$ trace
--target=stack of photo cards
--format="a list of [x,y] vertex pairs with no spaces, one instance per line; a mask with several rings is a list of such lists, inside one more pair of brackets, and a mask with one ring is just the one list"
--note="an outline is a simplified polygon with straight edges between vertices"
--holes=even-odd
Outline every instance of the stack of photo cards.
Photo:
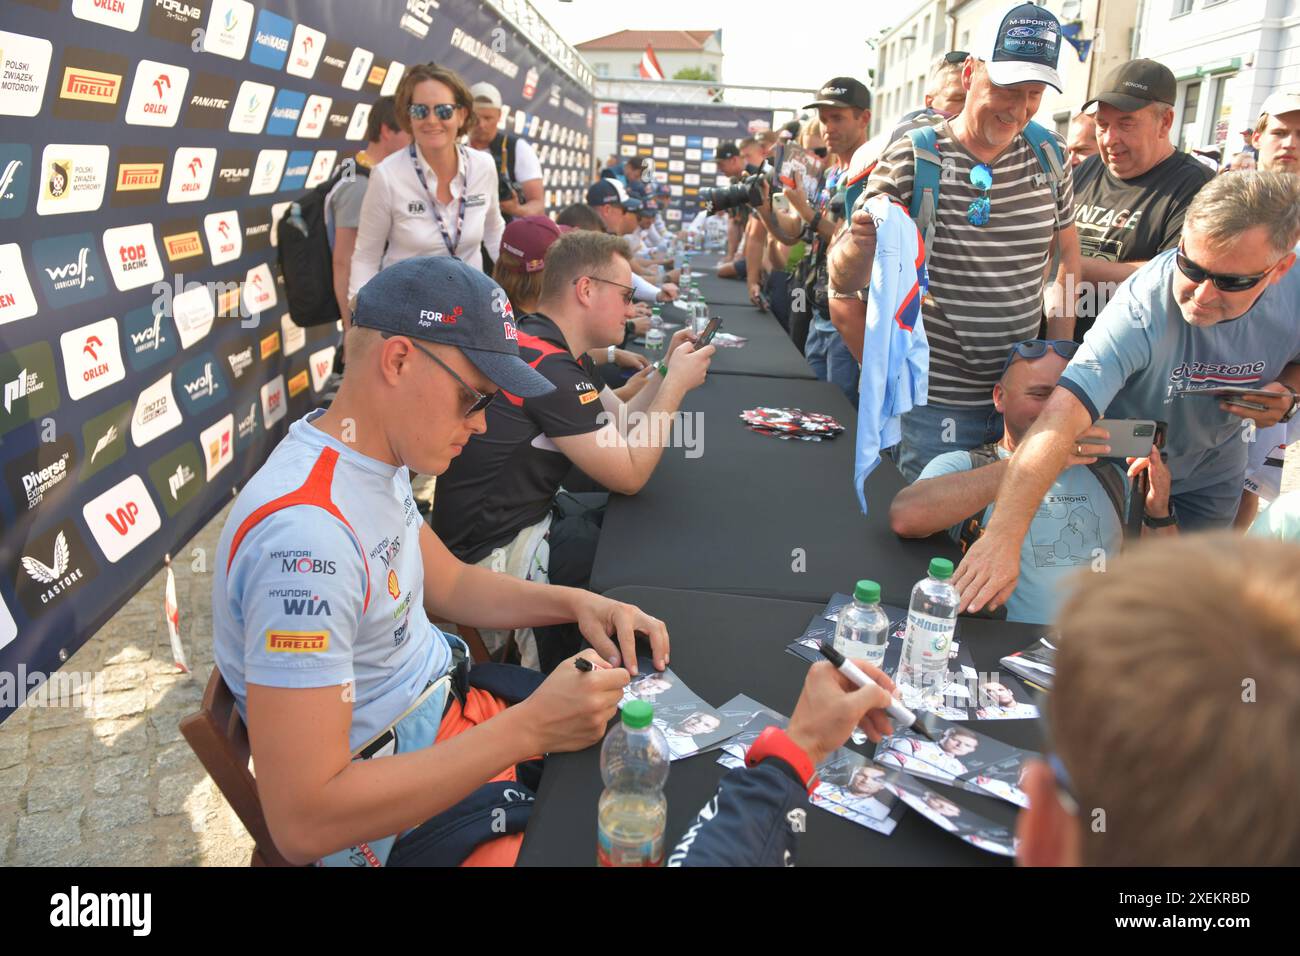
[[699,752],[732,747],[730,753],[737,754],[742,758],[747,748],[766,725],[756,726],[751,735],[749,724],[759,716],[765,716],[778,721],[777,726],[784,726],[785,717],[746,695],[740,694],[720,706],[717,711],[727,723],[737,722],[740,730],[736,735],[700,748]]
[[[973,694],[980,679],[969,651],[954,639],[950,647],[950,668],[942,705],[929,709],[946,720],[969,720]],[[898,680],[898,669],[901,658],[908,612],[901,608],[882,602],[881,606],[890,621],[889,640],[881,669],[896,680],[903,704],[913,710],[923,709],[920,690]],[[851,600],[847,595],[836,593],[824,612],[813,619],[800,637],[786,647],[787,652],[810,663],[823,659],[819,647],[822,640],[833,641],[839,610]],[[855,735],[855,743],[863,742]]]
[[884,774],[882,786],[929,821],[978,848],[995,854],[1010,857],[1015,855],[1016,844],[1010,828],[994,822],[959,805],[935,788],[928,787],[918,779],[894,770]]
[[818,768],[819,784],[809,799],[814,805],[885,835],[892,834],[903,811],[903,804],[894,798],[898,794],[885,788],[888,772],[865,757],[849,749],[841,747],[832,753]]
[[[903,811],[903,806],[882,784],[887,772],[856,752],[842,747],[831,753],[818,767],[819,785],[809,797],[813,805],[883,835],[891,835]],[[717,763],[730,769],[743,768],[748,749],[766,728],[773,726],[785,728],[789,719],[764,707],[737,736],[724,743]]]
[[928,713],[919,715],[930,738],[910,729],[887,737],[876,747],[875,762],[882,766],[900,769],[914,776],[946,783],[963,790],[995,796],[1023,808],[1028,806],[1028,800],[1020,785],[1021,775],[1027,761],[1041,756],[1037,753],[1019,749]]
[[738,715],[728,719],[697,695],[670,669],[660,672],[654,671],[652,661],[638,659],[639,675],[624,688],[620,708],[630,700],[642,699],[654,704],[654,724],[663,732],[668,742],[672,761],[686,758],[736,734],[750,717]]
[[[897,679],[906,628],[907,610],[883,602],[881,606],[890,621],[890,637],[882,667],[897,682],[903,703],[912,710],[926,709],[948,720],[987,719],[1021,719],[1038,717],[1039,709],[1035,704],[1017,698],[1017,690],[1024,697],[1023,689],[1013,686],[1013,682],[999,680],[996,674],[983,679],[976,669],[971,655],[961,641],[954,640],[950,646],[950,668],[942,706],[925,708],[918,689]],[[818,648],[822,640],[833,641],[839,611],[852,600],[847,594],[835,593],[823,612],[812,619],[802,635],[786,648],[787,652],[810,663],[823,659]],[[1019,655],[1001,659],[1002,663],[1015,673],[1021,673],[1011,664]],[[855,734],[855,743],[864,742]],[[1033,648],[1020,654],[1028,655]]]
[[807,412],[794,408],[759,407],[742,411],[739,417],[750,429],[759,433],[784,439],[798,439],[806,441],[820,441],[825,438],[833,439],[844,431],[844,427],[830,416],[821,413]]
[[1056,649],[1055,645],[1056,639],[1055,635],[1046,635],[1028,648],[1011,654],[1000,659],[1000,664],[1031,685],[1045,691],[1050,690],[1054,677],[1055,669],[1054,660]]

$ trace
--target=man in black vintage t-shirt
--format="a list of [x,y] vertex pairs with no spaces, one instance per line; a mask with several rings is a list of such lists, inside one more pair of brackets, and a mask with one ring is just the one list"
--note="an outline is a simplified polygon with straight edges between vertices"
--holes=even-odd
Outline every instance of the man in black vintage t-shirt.
[[[562,481],[574,466],[610,491],[635,495],[649,478],[670,440],[672,419],[686,393],[704,382],[714,346],[696,352],[685,329],[673,336],[666,360],[646,369],[650,381],[625,404],[603,382],[586,352],[614,347],[623,340],[626,319],[632,316],[632,275],[627,244],[619,237],[574,229],[548,247],[538,310],[517,320],[520,357],[557,387],[540,399],[516,397],[504,391],[486,408],[487,432],[474,436],[437,482],[432,515],[433,529],[457,558],[527,579],[574,587],[584,586],[589,578],[598,534],[598,522],[566,492],[557,504]],[[522,662],[545,670],[577,649],[582,637],[570,626],[535,628],[537,661],[532,659],[531,641],[516,634]]]
[[1176,78],[1166,66],[1145,58],[1121,65],[1109,78],[1104,90],[1082,107],[1086,111],[1094,105],[1099,153],[1080,164],[1074,172],[1075,221],[1083,257],[1082,281],[1077,300],[1075,340],[1080,341],[1119,284],[1158,253],[1177,246],[1186,209],[1203,184],[1214,174],[1191,156],[1175,149],[1170,139],[1176,93]]

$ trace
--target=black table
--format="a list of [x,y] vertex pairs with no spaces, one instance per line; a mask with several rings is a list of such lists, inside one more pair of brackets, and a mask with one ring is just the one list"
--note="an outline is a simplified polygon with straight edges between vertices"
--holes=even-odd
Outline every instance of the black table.
[[[793,710],[808,666],[783,650],[824,607],[824,601],[814,604],[655,588],[625,587],[611,591],[611,596],[637,605],[665,621],[672,637],[672,667],[698,695],[718,706],[742,692],[788,717]],[[977,850],[907,809],[892,835],[886,837],[810,806],[806,832],[799,838],[797,862],[802,865],[1007,865],[1007,859]],[[603,785],[599,770],[599,745],[582,752],[548,756],[538,796],[518,861],[520,865],[583,866],[594,864],[596,857],[597,804]],[[716,763],[717,751],[673,762],[667,783],[668,815],[666,838],[671,848],[714,792],[726,769]],[[979,671],[998,671],[998,657],[1031,644],[1041,629],[1028,625],[962,618],[956,634],[970,648]],[[1042,751],[1036,720],[968,721],[983,734],[1023,748]],[[988,797],[943,789],[945,795],[997,822],[1011,824],[1017,811],[1011,804]],[[862,750],[870,756],[872,744]]]
[[[715,305],[707,296],[711,315],[722,318],[721,331],[744,337],[748,341],[740,348],[717,347],[710,365],[710,375],[745,375],[812,380],[817,380],[805,359],[773,316],[769,313],[760,313],[751,306]],[[685,311],[675,307],[664,307],[661,312],[665,321],[682,325],[689,319]],[[634,340],[628,343],[629,348],[653,360],[662,356],[662,351],[652,354]],[[670,339],[677,329],[665,330],[665,343]]]
[[[888,527],[888,507],[905,482],[889,460],[882,460],[867,482],[869,516],[862,516],[853,485],[856,415],[837,385],[821,382],[728,375],[711,377],[686,396],[682,410],[692,413],[699,453],[676,447],[666,449],[651,479],[636,496],[611,495],[589,586],[598,593],[626,584],[755,595],[788,600],[825,602],[836,591],[848,593],[858,578],[879,580],[885,601],[906,607],[913,584],[925,574],[931,556],[958,558],[957,548],[945,534],[921,540],[900,540]],[[830,414],[846,427],[846,432],[832,441],[779,440],[750,431],[737,417],[742,410],[762,405],[795,407]]]

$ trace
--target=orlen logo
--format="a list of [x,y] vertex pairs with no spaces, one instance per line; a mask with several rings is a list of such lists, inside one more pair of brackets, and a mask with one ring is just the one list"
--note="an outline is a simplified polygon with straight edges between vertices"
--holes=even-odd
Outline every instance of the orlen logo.
[[137,67],[125,115],[127,124],[161,127],[174,127],[178,121],[189,80],[189,69],[180,66],[145,59],[140,61]]
[[60,344],[65,366],[66,380],[69,395],[75,402],[126,377],[121,353],[117,320],[111,317],[64,333],[60,336]]
[[140,475],[132,475],[125,480],[87,503],[82,509],[83,517],[108,561],[114,564],[162,527],[160,516]]
[[293,51],[286,68],[286,72],[292,75],[310,79],[315,73],[326,44],[326,38],[324,33],[300,24],[295,29],[292,44]]
[[449,313],[421,309],[419,323],[421,327],[427,328],[434,324],[456,324],[458,319],[463,313],[462,307],[457,306]]
[[167,199],[168,203],[197,202],[207,199],[216,164],[217,150],[213,148],[180,147],[175,151],[172,166],[172,173],[169,185]]
[[212,265],[218,265],[238,259],[242,253],[243,235],[237,212],[233,209],[206,215],[203,222],[204,230],[207,237]]

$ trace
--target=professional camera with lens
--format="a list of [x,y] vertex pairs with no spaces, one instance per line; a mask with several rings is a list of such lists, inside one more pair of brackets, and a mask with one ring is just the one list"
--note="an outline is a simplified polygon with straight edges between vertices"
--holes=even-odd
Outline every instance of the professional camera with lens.
[[499,181],[498,186],[499,198],[499,202],[504,202],[513,199],[522,204],[526,201],[520,184],[514,181],[505,172],[499,172]]
[[699,190],[699,199],[702,205],[707,205],[711,213],[726,211],[747,205],[756,208],[762,203],[760,185],[763,175],[758,173],[742,176],[738,182],[726,186],[703,188]]
[[747,205],[756,209],[762,205],[763,199],[760,185],[766,179],[769,189],[769,195],[774,196],[783,190],[775,171],[781,168],[780,152],[774,154],[775,161],[766,161],[760,168],[747,164],[745,174],[735,183],[725,186],[699,189],[699,202],[709,207],[710,214],[739,208]]

